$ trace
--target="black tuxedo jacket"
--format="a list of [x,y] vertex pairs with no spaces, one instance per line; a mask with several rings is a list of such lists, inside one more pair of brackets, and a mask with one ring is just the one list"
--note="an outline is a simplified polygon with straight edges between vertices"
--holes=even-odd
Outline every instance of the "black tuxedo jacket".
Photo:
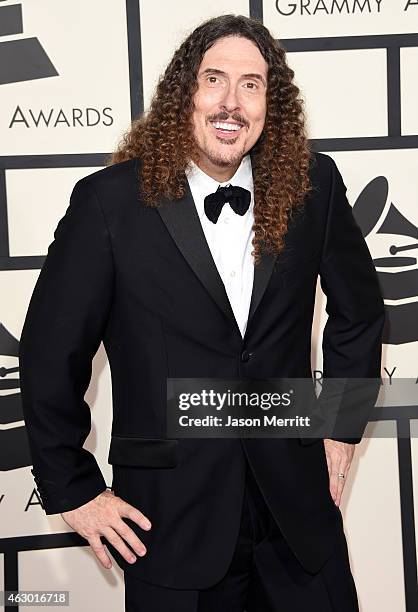
[[162,200],[158,208],[146,207],[138,198],[137,158],[96,171],[75,184],[66,214],[60,220],[29,304],[20,343],[21,392],[35,479],[46,515],[74,509],[95,497],[107,487],[94,456],[82,447],[91,427],[90,410],[83,398],[90,382],[92,360],[102,340],[108,357],[112,376],[113,419],[109,455],[115,493],[144,512],[154,525],[148,533],[126,519],[147,547],[148,553],[131,565],[103,538],[121,567],[159,585],[192,589],[209,587],[223,576],[230,561],[237,536],[247,466],[251,466],[267,502],[293,552],[307,571],[316,572],[330,556],[342,516],[331,497],[325,451],[320,438],[253,439],[168,439],[166,433],[166,378],[311,377],[311,333],[317,275],[326,294],[328,318],[323,337],[324,377],[379,377],[384,307],[372,259],[345,195],[346,189],[335,162],[325,154],[313,153],[310,173],[315,190],[306,198],[304,211],[293,218],[286,239],[286,248],[279,256],[265,255],[260,266],[256,266],[248,325],[243,339],[210,252],[188,186],[184,199],[174,201]]

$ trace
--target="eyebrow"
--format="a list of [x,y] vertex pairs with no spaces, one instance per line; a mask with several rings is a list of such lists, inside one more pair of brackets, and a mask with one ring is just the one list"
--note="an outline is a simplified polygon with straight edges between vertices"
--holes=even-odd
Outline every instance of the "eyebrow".
[[[260,81],[265,86],[266,86],[266,82],[264,78],[261,74],[255,73],[247,73],[242,75],[241,74],[241,78],[252,78]],[[201,73],[202,75],[207,74],[217,74],[223,76],[227,76],[227,73],[221,70],[213,68],[207,68]]]

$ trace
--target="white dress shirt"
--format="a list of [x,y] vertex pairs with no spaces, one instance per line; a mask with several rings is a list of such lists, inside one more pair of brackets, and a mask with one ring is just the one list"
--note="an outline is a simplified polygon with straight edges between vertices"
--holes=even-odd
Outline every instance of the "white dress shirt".
[[[242,335],[245,334],[252,291],[254,274],[254,261],[251,254],[252,246],[254,217],[253,213],[254,203],[254,194],[251,159],[248,153],[242,160],[240,166],[230,180],[220,183],[205,173],[193,161],[186,170],[186,174],[199,218],[212,256],[225,287],[231,306]],[[225,187],[229,184],[245,188],[251,192],[251,203],[245,214],[241,216],[234,212],[228,203],[224,204],[216,224],[210,221],[207,217],[204,210],[204,199],[207,195],[216,191],[219,185]]]

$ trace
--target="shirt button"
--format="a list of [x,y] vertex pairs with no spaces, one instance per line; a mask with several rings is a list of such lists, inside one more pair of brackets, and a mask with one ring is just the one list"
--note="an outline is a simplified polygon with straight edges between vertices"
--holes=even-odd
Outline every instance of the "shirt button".
[[229,223],[229,217],[225,217],[224,219],[224,223]]
[[248,362],[251,356],[251,352],[250,354],[247,350],[244,350],[241,354],[241,361],[244,362]]
[[236,271],[231,271],[230,274],[231,277],[234,277],[236,273],[234,272]]

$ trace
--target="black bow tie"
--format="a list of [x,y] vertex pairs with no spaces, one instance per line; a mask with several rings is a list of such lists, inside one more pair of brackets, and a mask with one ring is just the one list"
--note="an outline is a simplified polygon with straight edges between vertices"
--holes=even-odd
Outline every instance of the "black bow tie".
[[206,196],[204,200],[204,207],[205,213],[209,220],[216,224],[224,204],[228,202],[236,214],[244,215],[250,206],[251,198],[251,193],[247,189],[237,186],[228,185],[224,187],[219,186],[216,192]]

